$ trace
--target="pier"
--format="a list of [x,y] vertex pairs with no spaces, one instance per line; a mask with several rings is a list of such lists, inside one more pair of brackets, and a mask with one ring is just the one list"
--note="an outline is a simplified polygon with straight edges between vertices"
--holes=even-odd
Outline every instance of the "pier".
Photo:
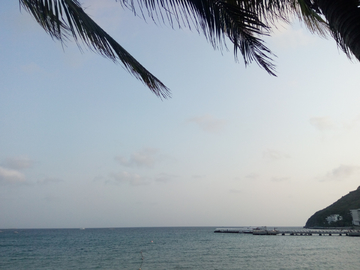
[[305,230],[287,231],[283,231],[279,230],[278,233],[280,235],[302,236],[308,236],[317,235],[321,236],[325,235],[329,236],[336,235],[340,236],[344,235],[348,236],[349,234],[349,230]]
[[262,230],[265,232],[270,232],[268,233],[256,233],[256,230],[247,229],[249,230],[247,230],[231,228],[222,228],[214,230],[214,233],[238,233],[242,234],[265,235],[279,235],[286,236],[284,235],[293,236],[310,236],[314,235],[323,236],[334,236],[332,235],[341,236],[360,236],[360,232],[359,231],[336,229],[329,230],[323,229],[315,229],[293,230],[276,230],[278,229],[270,230]]

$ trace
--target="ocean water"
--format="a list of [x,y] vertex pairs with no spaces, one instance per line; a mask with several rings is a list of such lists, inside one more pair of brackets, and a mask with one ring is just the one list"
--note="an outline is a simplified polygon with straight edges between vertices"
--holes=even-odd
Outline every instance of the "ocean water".
[[66,229],[40,229],[0,230],[0,270],[9,269],[14,270],[24,269],[28,270],[57,269],[140,269],[144,270],[179,269],[306,269],[360,269],[360,237],[336,236],[288,236],[259,236],[244,234],[231,234],[213,233],[215,227],[168,227],[164,228],[140,228]]

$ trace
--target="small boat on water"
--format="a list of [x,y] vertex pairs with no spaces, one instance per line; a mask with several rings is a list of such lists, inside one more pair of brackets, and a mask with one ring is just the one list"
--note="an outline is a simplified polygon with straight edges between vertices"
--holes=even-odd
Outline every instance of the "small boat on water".
[[217,229],[213,232],[216,233],[240,233],[240,230],[236,229],[223,228],[221,229]]
[[264,227],[258,227],[253,229],[252,234],[255,235],[276,235],[280,232],[274,228],[273,230],[268,230],[266,226]]
[[214,233],[237,233],[252,234],[253,232],[253,230],[252,229],[248,227],[247,229],[242,229],[242,227],[238,228],[219,228],[215,229]]
[[250,228],[243,230],[236,228],[218,228],[213,232],[216,233],[241,233],[245,234],[262,235],[275,235],[279,234],[279,231],[274,228],[273,230],[268,230],[266,226],[262,227],[257,227],[252,229]]

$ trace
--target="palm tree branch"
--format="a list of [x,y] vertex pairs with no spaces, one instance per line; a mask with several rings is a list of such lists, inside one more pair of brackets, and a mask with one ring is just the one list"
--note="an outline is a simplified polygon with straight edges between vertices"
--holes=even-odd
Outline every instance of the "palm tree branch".
[[320,11],[316,5],[311,3],[310,0],[293,0],[293,9],[299,20],[304,22],[307,27],[310,31],[310,32],[315,33],[323,37],[327,37],[330,32],[330,29],[328,24],[327,23],[319,14]]
[[330,27],[331,32],[333,37],[336,41],[338,45],[346,54],[350,59],[352,54],[360,61],[360,10],[358,1],[350,0],[335,1],[333,0],[313,0],[317,5],[326,19]]
[[77,43],[79,38],[91,49],[108,58],[115,62],[120,61],[128,71],[150,88],[151,91],[161,98],[166,98],[170,97],[170,90],[159,80],[146,69],[119,44],[86,14],[77,0],[19,0],[22,7],[23,7],[33,15],[36,20],[44,29],[48,33],[54,38],[62,41],[67,40],[71,34]]
[[[258,15],[250,9],[247,9],[246,3],[250,0],[152,0],[137,0],[137,6],[142,14],[144,7],[148,13],[148,16],[154,20],[159,17],[164,21],[165,17],[172,27],[175,22],[188,28],[195,27],[200,33],[200,30],[215,49],[221,49],[226,46],[227,37],[233,43],[234,47],[234,52],[236,59],[238,50],[242,54],[246,65],[254,60],[270,74],[275,75],[274,70],[274,66],[271,62],[271,51],[265,46],[263,40],[258,36],[267,35],[269,31],[269,27],[261,21]],[[118,0],[122,5],[129,8],[136,14],[137,10],[133,0]]]

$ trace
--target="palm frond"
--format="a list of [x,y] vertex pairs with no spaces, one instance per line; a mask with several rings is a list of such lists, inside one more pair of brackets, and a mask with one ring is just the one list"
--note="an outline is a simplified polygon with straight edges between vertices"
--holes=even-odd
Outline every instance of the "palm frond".
[[[263,36],[269,35],[271,28],[279,19],[289,23],[294,14],[304,21],[310,31],[325,35],[327,25],[320,15],[315,2],[328,0],[116,0],[122,5],[130,9],[136,14],[141,14],[142,18],[151,17],[155,22],[160,21],[174,26],[176,24],[180,27],[184,26],[190,28],[194,27],[197,31],[202,32],[215,49],[226,48],[227,40],[231,41],[234,47],[235,60],[239,52],[244,57],[245,66],[254,61],[271,75],[275,75],[275,68],[272,62],[273,55],[262,39]],[[37,21],[52,37],[63,41],[72,36],[76,41],[81,40],[89,47],[102,55],[115,61],[119,61],[136,77],[142,81],[158,96],[166,98],[170,95],[169,89],[139,63],[123,48],[85,13],[78,0],[19,0],[21,5],[34,16]],[[341,47],[344,43],[342,36],[337,36],[334,30],[334,36]]]
[[254,61],[263,68],[270,74],[275,76],[275,67],[272,63],[271,55],[272,55],[271,51],[265,46],[263,40],[258,36],[267,35],[270,28],[267,25],[260,21],[256,14],[248,10],[243,7],[239,7],[237,2],[220,2],[216,4],[220,7],[217,12],[220,14],[218,20],[224,22],[218,29],[224,33],[223,38],[228,37],[234,45],[234,51],[235,56],[236,58],[238,49],[243,56],[245,64],[248,64]]
[[360,14],[359,1],[355,0],[344,0],[340,1],[328,0],[315,0],[315,2],[319,8],[321,12],[325,17],[328,23],[333,37],[339,46],[345,53],[350,59],[353,54],[360,61]]
[[252,9],[248,7],[250,0],[137,0],[137,3],[132,0],[117,0],[124,6],[129,8],[136,14],[138,13],[143,14],[147,11],[147,16],[156,21],[167,22],[172,26],[176,23],[179,27],[183,26],[191,28],[194,27],[197,31],[202,32],[215,49],[219,49],[226,48],[226,40],[228,39],[234,44],[234,53],[236,58],[238,50],[243,55],[245,64],[255,61],[269,73],[275,75],[274,70],[274,66],[271,62],[271,52],[265,45],[261,37],[269,34],[269,28],[265,23],[261,21],[257,13]]
[[145,68],[120,45],[85,13],[80,4],[77,0],[19,0],[22,7],[31,13],[37,21],[44,29],[52,37],[61,41],[66,41],[71,34],[75,40],[81,39],[88,47],[115,62],[121,61],[126,69],[137,78],[150,88],[151,91],[161,98],[166,98],[170,97],[170,91],[165,85]]
[[311,3],[310,0],[294,0],[293,3],[293,9],[300,21],[303,21],[307,27],[310,31],[310,32],[315,33],[323,37],[327,37],[330,32],[330,30],[329,26],[325,20],[319,15],[319,11],[316,5]]

